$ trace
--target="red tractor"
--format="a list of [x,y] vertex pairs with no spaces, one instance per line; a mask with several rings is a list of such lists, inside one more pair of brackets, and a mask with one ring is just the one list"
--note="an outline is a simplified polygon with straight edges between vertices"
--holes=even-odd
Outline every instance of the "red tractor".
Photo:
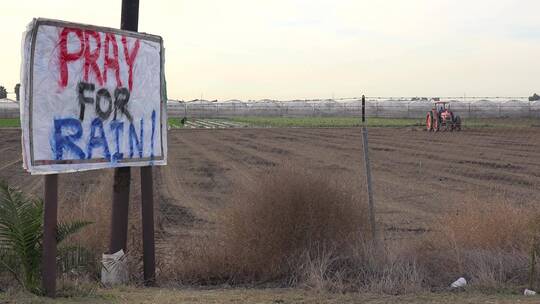
[[450,110],[450,106],[448,102],[435,101],[434,104],[433,109],[427,113],[426,120],[426,127],[427,131],[432,131],[436,132],[440,130],[449,131],[461,131],[461,120],[460,116],[456,115]]

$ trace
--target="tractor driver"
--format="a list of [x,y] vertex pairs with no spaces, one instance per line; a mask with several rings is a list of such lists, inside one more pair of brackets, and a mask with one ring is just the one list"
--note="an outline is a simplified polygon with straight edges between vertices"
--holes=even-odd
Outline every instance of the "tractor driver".
[[437,107],[438,109],[437,110],[440,115],[444,110],[444,105],[442,104],[438,104]]

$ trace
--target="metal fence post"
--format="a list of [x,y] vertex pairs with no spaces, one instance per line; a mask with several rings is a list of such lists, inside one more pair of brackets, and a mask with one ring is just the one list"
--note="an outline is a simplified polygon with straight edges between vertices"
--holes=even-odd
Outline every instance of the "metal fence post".
[[375,210],[373,194],[371,168],[369,156],[368,137],[368,133],[365,120],[365,97],[363,94],[362,99],[362,133],[364,161],[366,175],[366,179],[368,195],[368,200],[369,216],[372,238],[375,250],[378,248],[377,235],[375,215]]

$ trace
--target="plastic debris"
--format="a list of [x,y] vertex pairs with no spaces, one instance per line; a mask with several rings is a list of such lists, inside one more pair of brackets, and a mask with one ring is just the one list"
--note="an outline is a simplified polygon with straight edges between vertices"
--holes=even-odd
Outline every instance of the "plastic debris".
[[451,284],[452,289],[453,288],[457,288],[464,287],[467,283],[466,279],[462,277],[460,277],[460,278],[456,280],[456,281]]
[[524,291],[524,295],[527,296],[531,296],[536,295],[536,292],[532,290],[526,289]]
[[101,280],[102,284],[109,286],[111,285],[124,284],[128,282],[128,272],[127,257],[122,249],[114,254],[103,254],[102,259]]

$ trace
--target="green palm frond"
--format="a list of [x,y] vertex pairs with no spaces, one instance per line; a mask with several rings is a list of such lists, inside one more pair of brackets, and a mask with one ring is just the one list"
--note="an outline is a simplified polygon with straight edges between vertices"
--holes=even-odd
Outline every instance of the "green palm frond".
[[74,222],[63,223],[59,223],[56,228],[56,240],[58,244],[62,242],[64,240],[71,235],[76,233],[82,229],[83,228],[93,223],[89,221],[72,221]]
[[[19,191],[10,187],[4,183],[0,183],[0,246],[6,257],[17,257],[4,260],[3,265],[6,268],[12,273],[17,272],[21,278],[20,281],[26,289],[33,289],[37,286],[39,279],[39,271],[41,255],[41,248],[43,204],[38,200],[28,199]],[[17,264],[8,265],[10,260],[16,260]]]
[[[32,292],[39,292],[39,287],[42,250],[43,226],[44,205],[42,200],[27,197],[19,190],[9,187],[5,182],[0,182],[0,271],[6,271],[12,274],[19,283],[26,289]],[[91,223],[87,221],[76,221],[58,224],[56,228],[56,239],[58,244]],[[67,258],[71,259],[65,266],[75,265],[84,262],[82,257],[86,255],[81,248],[75,250],[58,248],[58,259],[61,264],[65,262],[61,259]]]

